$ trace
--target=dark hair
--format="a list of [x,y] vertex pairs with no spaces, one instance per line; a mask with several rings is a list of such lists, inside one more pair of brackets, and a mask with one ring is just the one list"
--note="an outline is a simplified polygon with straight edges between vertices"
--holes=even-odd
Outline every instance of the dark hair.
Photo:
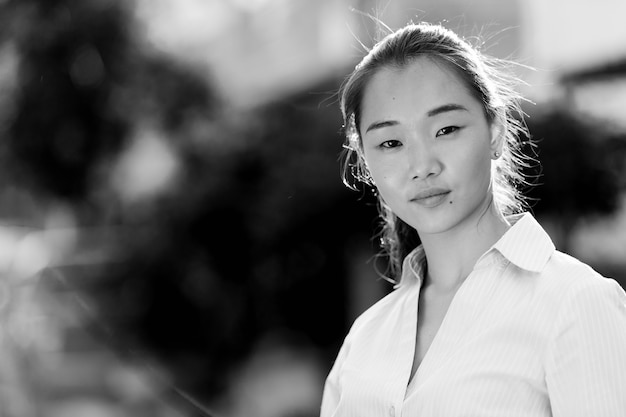
[[[440,25],[423,23],[408,25],[387,35],[372,48],[356,67],[340,88],[340,104],[343,117],[346,140],[344,147],[343,181],[349,188],[357,189],[357,183],[361,182],[373,187],[374,185],[364,159],[359,126],[364,89],[374,74],[382,68],[402,68],[419,57],[427,57],[445,65],[458,75],[474,96],[483,106],[488,123],[498,123],[502,126],[504,139],[501,155],[492,165],[492,185],[495,206],[504,215],[520,212],[525,208],[525,202],[519,186],[526,183],[521,172],[522,167],[527,166],[530,158],[521,151],[523,137],[528,137],[521,107],[522,96],[513,89],[519,81],[506,70],[510,62],[486,56],[452,31]],[[379,194],[378,196],[379,212],[382,220],[381,243],[384,253],[389,259],[389,272],[385,278],[397,278],[403,259],[419,242],[416,231],[393,213]]]

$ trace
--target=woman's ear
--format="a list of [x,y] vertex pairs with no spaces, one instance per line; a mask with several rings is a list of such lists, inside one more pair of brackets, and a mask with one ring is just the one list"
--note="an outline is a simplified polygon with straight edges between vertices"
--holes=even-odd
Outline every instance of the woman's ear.
[[490,147],[492,159],[498,159],[501,154],[502,156],[502,148],[504,143],[505,133],[504,135],[505,129],[504,125],[498,117],[491,124],[490,130],[491,136]]

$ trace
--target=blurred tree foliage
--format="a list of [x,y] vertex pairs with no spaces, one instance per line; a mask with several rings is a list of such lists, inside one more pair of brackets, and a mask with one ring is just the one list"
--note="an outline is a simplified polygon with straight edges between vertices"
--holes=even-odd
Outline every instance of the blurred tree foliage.
[[49,2],[9,1],[2,5],[2,33],[4,41],[13,43],[20,56],[18,81],[20,87],[15,98],[17,110],[7,135],[11,158],[5,162],[11,163],[12,180],[31,181],[34,188],[69,198],[83,198],[90,185],[92,170],[97,160],[119,149],[128,128],[128,121],[115,111],[111,95],[112,89],[126,82],[129,52],[123,12],[119,7],[105,7],[104,3],[88,5],[77,2],[53,1]]
[[601,122],[577,114],[561,106],[555,105],[548,108],[542,108],[527,120],[532,137],[537,145],[537,152],[540,166],[529,169],[527,173],[536,185],[530,189],[528,194],[537,214],[551,217],[558,229],[557,240],[561,250],[568,251],[569,238],[579,218],[606,215],[617,209],[619,202],[619,194],[623,186],[624,171],[623,162],[626,156],[626,138],[615,134]]
[[88,1],[58,0],[47,1],[27,0],[23,1],[7,1],[2,4],[1,36],[4,44],[13,46],[19,53],[18,90],[14,98],[16,108],[6,138],[11,157],[2,162],[12,165],[8,171],[16,182],[26,182],[34,189],[76,202],[90,197],[90,190],[97,186],[97,172],[101,165],[109,163],[112,155],[121,151],[134,124],[146,117],[156,118],[166,129],[175,129],[183,123],[185,113],[193,109],[210,113],[217,97],[203,80],[168,59],[146,53],[135,40],[134,25],[124,2],[108,0],[92,0]]
[[[99,265],[67,266],[59,270],[64,278],[50,285],[55,291],[77,291],[90,307],[92,330],[124,356],[134,352],[161,360],[174,375],[176,384],[198,398],[209,400],[225,390],[228,375],[264,337],[285,337],[288,342],[321,348],[333,355],[347,327],[345,310],[346,240],[370,227],[376,210],[342,187],[337,159],[341,147],[339,110],[327,91],[336,88],[336,82],[318,88],[319,94],[304,94],[245,113],[225,108],[212,86],[190,70],[141,46],[126,3],[110,0],[7,0],[0,5],[0,41],[14,49],[18,58],[17,84],[12,98],[14,108],[3,135],[2,171],[5,186],[24,187],[42,202],[59,200],[71,207],[80,227],[99,227],[109,230],[99,249],[116,262]],[[111,182],[118,161],[130,148],[138,130],[147,124],[157,128],[181,165],[175,181],[165,191],[143,198],[127,200]]]

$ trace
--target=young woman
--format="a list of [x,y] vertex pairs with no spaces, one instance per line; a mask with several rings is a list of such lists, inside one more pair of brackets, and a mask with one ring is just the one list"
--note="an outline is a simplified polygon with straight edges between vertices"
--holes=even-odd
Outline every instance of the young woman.
[[626,416],[626,294],[615,281],[603,277],[581,262],[556,250],[547,234],[529,213],[523,212],[523,201],[517,187],[523,180],[521,174],[520,133],[524,131],[518,97],[503,73],[486,57],[449,30],[436,25],[412,24],[387,36],[368,53],[342,87],[341,102],[347,136],[347,171],[376,190],[383,224],[382,238],[398,280],[394,290],[356,319],[326,380],[321,417],[414,416],[564,416]]

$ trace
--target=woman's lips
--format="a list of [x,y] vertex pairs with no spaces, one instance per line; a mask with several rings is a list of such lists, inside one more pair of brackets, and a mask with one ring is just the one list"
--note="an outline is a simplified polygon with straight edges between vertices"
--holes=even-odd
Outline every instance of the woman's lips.
[[421,206],[429,208],[435,207],[442,203],[447,197],[447,196],[451,191],[446,189],[432,188],[430,189],[424,190],[416,194],[410,201],[415,203]]

